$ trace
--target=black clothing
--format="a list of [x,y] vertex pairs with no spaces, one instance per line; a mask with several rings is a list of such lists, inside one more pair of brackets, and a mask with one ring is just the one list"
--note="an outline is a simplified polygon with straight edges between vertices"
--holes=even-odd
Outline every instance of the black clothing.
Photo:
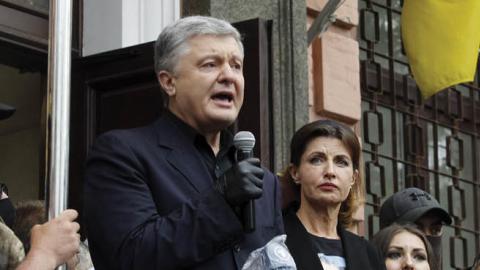
[[[299,208],[294,203],[284,211],[284,220],[285,232],[287,236],[286,244],[290,252],[296,263],[297,269],[306,270],[323,270],[323,268],[317,254],[309,234],[295,213]],[[365,239],[346,230],[339,226],[337,229],[341,240],[346,265],[348,270],[353,270],[376,269],[385,270],[385,264],[383,259],[378,250],[369,243]]]

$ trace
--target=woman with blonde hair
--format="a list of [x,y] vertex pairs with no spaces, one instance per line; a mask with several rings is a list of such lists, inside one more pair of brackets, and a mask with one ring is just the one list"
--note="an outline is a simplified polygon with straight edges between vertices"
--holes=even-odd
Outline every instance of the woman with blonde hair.
[[290,150],[290,164],[282,179],[284,188],[292,188],[295,199],[287,208],[284,214],[284,223],[287,236],[286,244],[294,259],[298,269],[306,270],[311,269],[347,269],[351,270],[360,269],[385,269],[385,265],[378,251],[361,237],[345,230],[353,224],[353,214],[362,202],[363,183],[359,171],[361,148],[357,137],[351,129],[337,122],[329,120],[320,120],[305,125],[295,133],[291,141]]

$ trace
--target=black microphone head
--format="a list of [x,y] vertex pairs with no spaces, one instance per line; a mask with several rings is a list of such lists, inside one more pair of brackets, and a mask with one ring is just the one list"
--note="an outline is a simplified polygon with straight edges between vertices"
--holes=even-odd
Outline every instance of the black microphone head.
[[255,145],[255,139],[254,135],[250,132],[248,131],[240,131],[234,136],[233,143],[236,149],[239,150],[243,152],[248,152],[252,151]]

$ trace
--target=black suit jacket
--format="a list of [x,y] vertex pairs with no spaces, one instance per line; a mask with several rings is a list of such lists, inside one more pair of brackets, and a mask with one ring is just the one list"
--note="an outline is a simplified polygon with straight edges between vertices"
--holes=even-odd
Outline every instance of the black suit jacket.
[[89,244],[95,270],[113,269],[240,269],[250,252],[262,246],[276,235],[283,233],[283,227],[280,206],[280,192],[276,177],[269,172],[264,175],[263,196],[255,201],[257,227],[253,233],[245,234],[238,218],[220,193],[213,188],[213,179],[202,161],[202,157],[193,144],[176,126],[171,115],[165,114],[158,121],[149,126],[133,129],[108,132],[97,139],[88,159],[86,171],[84,204]]
[[[308,233],[296,214],[296,207],[291,206],[286,209],[284,216],[285,233],[287,234],[286,244],[299,270],[323,270],[320,260],[314,249],[313,244]],[[357,270],[378,269],[385,270],[385,264],[378,250],[367,241],[361,237],[343,229],[339,225],[338,232],[342,243],[346,264],[346,269],[351,270]]]

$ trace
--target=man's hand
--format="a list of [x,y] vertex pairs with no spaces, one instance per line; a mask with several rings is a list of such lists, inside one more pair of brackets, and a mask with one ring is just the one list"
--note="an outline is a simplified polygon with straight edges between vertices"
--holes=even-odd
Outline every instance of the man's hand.
[[31,231],[31,249],[25,260],[17,269],[30,269],[29,266],[35,266],[31,269],[52,269],[64,263],[76,254],[79,249],[80,235],[77,233],[80,227],[78,223],[73,221],[78,217],[77,211],[70,209],[63,212],[57,217],[43,224],[34,226]]
[[229,204],[236,206],[240,206],[253,199],[261,197],[263,189],[263,181],[264,171],[260,165],[260,160],[257,158],[249,158],[235,164],[230,170],[226,172],[226,176],[225,197]]

